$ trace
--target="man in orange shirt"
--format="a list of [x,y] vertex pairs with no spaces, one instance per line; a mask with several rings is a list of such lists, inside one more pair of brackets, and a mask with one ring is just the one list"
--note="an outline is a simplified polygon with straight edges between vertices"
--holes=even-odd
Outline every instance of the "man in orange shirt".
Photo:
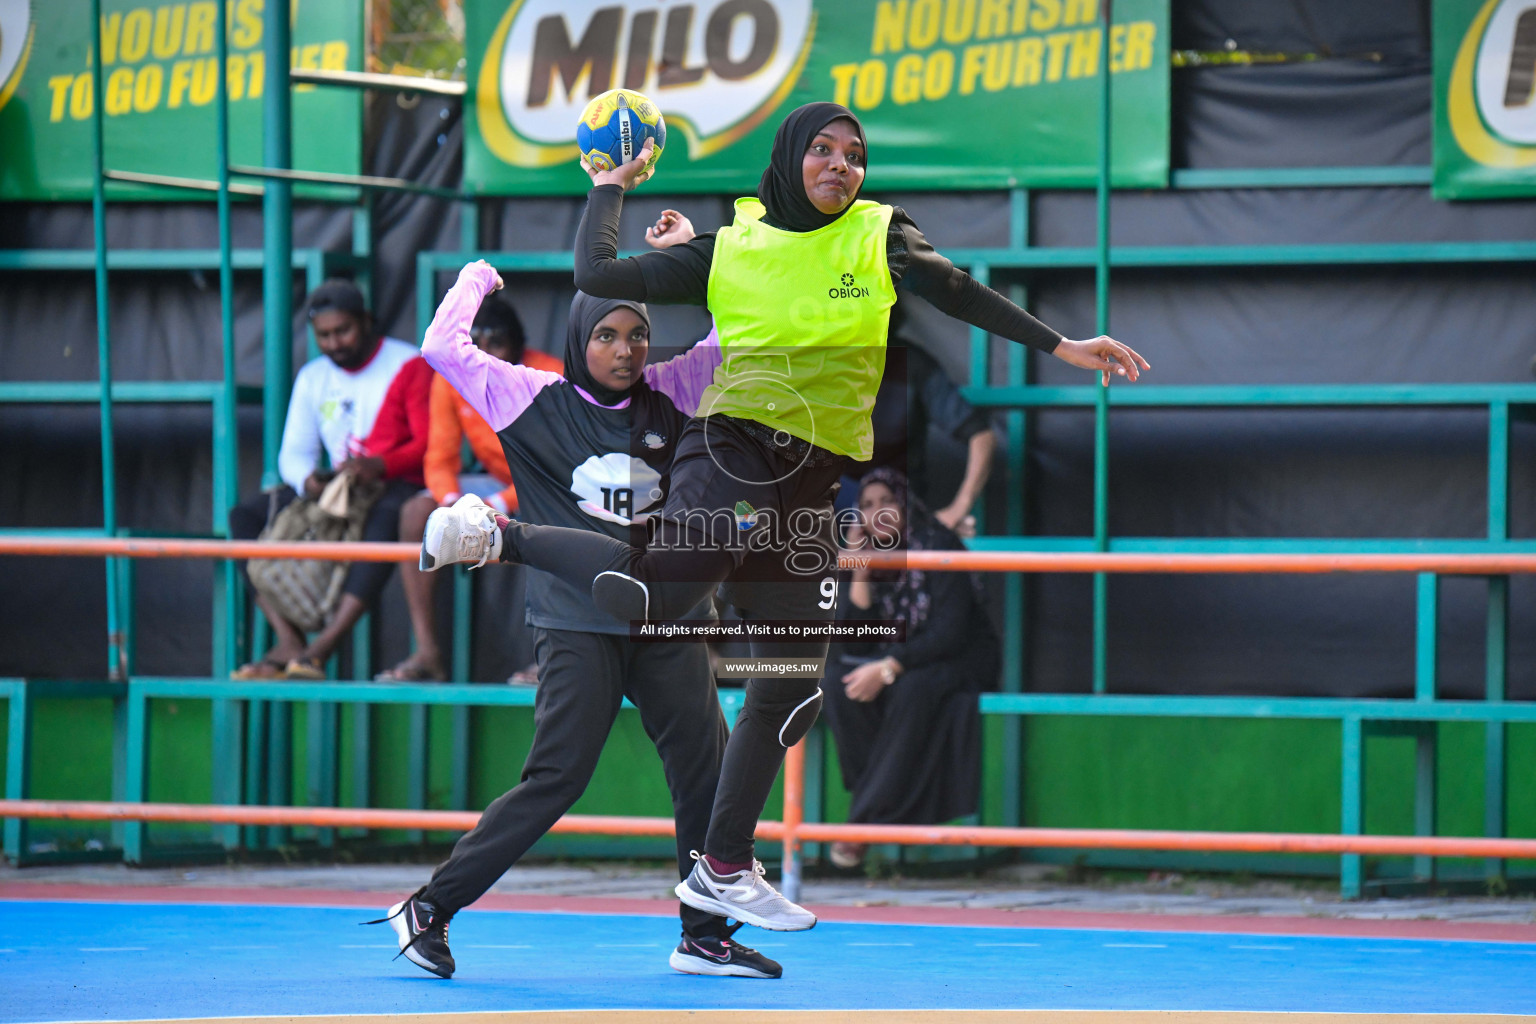
[[[431,384],[427,446],[423,468],[427,491],[406,502],[400,513],[400,539],[420,542],[428,515],[440,505],[450,505],[467,491],[490,496],[485,501],[505,515],[517,512],[516,494],[501,443],[495,432],[442,377],[434,374]],[[437,644],[434,599],[436,577],[419,569],[414,561],[400,564],[402,580],[417,645],[414,655],[375,678],[387,681],[443,680],[446,676],[442,654]],[[515,310],[501,298],[492,297],[481,306],[472,324],[471,337],[478,348],[503,361],[558,373],[563,372],[563,361],[537,350],[527,350],[525,332]],[[473,453],[485,470],[483,474],[461,476],[462,445],[466,438]]]

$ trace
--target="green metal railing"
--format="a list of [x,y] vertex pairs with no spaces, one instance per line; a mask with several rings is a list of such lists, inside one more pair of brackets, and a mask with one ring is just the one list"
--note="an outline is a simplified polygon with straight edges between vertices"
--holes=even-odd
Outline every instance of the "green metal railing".
[[[372,766],[364,710],[379,705],[533,707],[534,689],[430,684],[235,682],[216,679],[164,679],[137,677],[124,684],[0,679],[0,701],[8,701],[6,799],[26,798],[31,704],[41,698],[111,698],[114,702],[113,801],[142,802],[149,798],[152,700],[203,700],[232,709],[226,742],[214,744],[215,776],[235,776],[251,766],[243,764],[239,740],[243,717],[260,706],[306,704],[308,712],[305,807],[371,806],[369,780]],[[1438,726],[1443,723],[1481,723],[1487,728],[1536,723],[1536,704],[1437,700],[1433,696],[1433,650],[1427,675],[1421,661],[1414,699],[1198,697],[1017,693],[982,694],[980,713],[1016,724],[1027,716],[1069,716],[1338,722],[1340,729],[1340,833],[1364,834],[1368,737],[1409,737],[1416,742],[1414,835],[1433,835],[1437,802],[1435,759]],[[824,813],[824,728],[807,737],[805,821],[821,821]],[[360,727],[353,732],[350,798],[341,800],[337,707],[349,704]],[[114,824],[114,836],[129,863],[144,863],[156,856],[143,823]],[[1348,899],[1362,895],[1365,882],[1363,858],[1355,853],[1341,857],[1341,891]],[[5,851],[15,861],[26,857],[26,821],[6,822]],[[273,837],[248,827],[243,841],[250,846],[289,841],[286,828]],[[424,748],[407,750],[409,776],[424,779],[427,770]],[[1436,878],[1432,857],[1414,857],[1411,878],[1425,882]],[[740,710],[743,693],[727,689],[718,696],[728,721]],[[234,847],[243,840],[240,826],[213,826],[225,846]],[[246,804],[287,804],[293,793],[245,799]],[[425,808],[425,791],[412,788],[404,804],[409,809]],[[333,830],[319,829],[314,839],[324,847],[335,842]],[[1492,861],[1487,870],[1502,874],[1503,862]]]
[[[1011,495],[1025,488],[1029,435],[1025,410],[1078,408],[1095,412],[1093,533],[1086,537],[1029,536],[1024,533],[1023,502],[1008,502],[1003,534],[977,538],[970,546],[980,550],[1218,552],[1395,551],[1516,553],[1536,551],[1536,540],[1509,539],[1509,434],[1512,421],[1529,415],[1536,402],[1536,384],[1433,384],[1180,386],[1142,384],[1132,388],[1054,387],[1029,384],[1025,353],[1010,345],[1003,384],[991,383],[989,337],[973,328],[970,357],[972,385],[962,390],[973,404],[1002,411],[1008,442],[1001,477]],[[1485,408],[1488,416],[1487,529],[1484,538],[1171,538],[1111,536],[1108,528],[1110,411],[1114,408]],[[1256,266],[1536,262],[1536,241],[1125,247],[1107,245],[1107,193],[1099,196],[1099,244],[1094,248],[1034,246],[1030,241],[1029,191],[1015,188],[1009,195],[1009,238],[1007,246],[945,251],[983,283],[992,283],[998,273],[1046,269],[1095,269],[1098,329],[1108,333],[1108,278],[1113,268],[1186,268]],[[1428,167],[1223,170],[1174,172],[1174,189],[1239,188],[1423,187],[1431,180]],[[570,252],[491,250],[471,243],[458,252],[422,252],[417,259],[418,326],[424,332],[437,302],[438,276],[479,258],[512,273],[566,273],[573,267]],[[1485,695],[1492,705],[1504,701],[1507,669],[1508,577],[1488,580]],[[1490,837],[1504,834],[1506,719],[1496,713],[1486,721],[1485,828]],[[1426,575],[1417,588],[1417,688],[1432,687],[1439,581]],[[1095,695],[1108,694],[1106,581],[1099,575],[1094,583],[1091,688]],[[1004,825],[1019,824],[1022,736],[1015,718],[1004,732]],[[1021,630],[1005,635],[1003,687],[1009,694],[1023,691],[1026,654]],[[1026,610],[1022,578],[1010,573],[1004,583],[1004,622],[1022,623]],[[1420,775],[1433,763],[1433,737],[1416,732]],[[1187,706],[1182,698],[1168,697],[1167,714]],[[1415,818],[1423,822],[1429,797],[1420,796]],[[1014,282],[1012,296],[1025,305],[1028,293]],[[1502,873],[1502,865],[1489,865],[1489,875]],[[1358,876],[1345,890],[1358,892]]]
[[[103,527],[92,533],[119,534],[114,452],[113,403],[208,403],[213,417],[213,520],[215,536],[227,536],[228,512],[238,498],[237,404],[263,402],[264,487],[278,484],[276,465],[292,376],[290,341],[292,271],[302,271],[311,290],[337,270],[352,270],[366,291],[371,277],[371,192],[396,191],[463,200],[461,193],[389,178],[294,171],[291,167],[290,25],[284,9],[272,4],[264,15],[265,75],[263,110],[263,167],[231,166],[229,155],[229,97],[227,85],[228,12],[220,4],[214,21],[219,56],[216,91],[216,181],[200,181],[107,168],[101,103],[96,103],[92,126],[93,196],[93,250],[0,250],[0,271],[93,271],[97,311],[98,382],[0,382],[0,403],[99,403],[103,460]],[[112,380],[109,271],[215,270],[219,273],[222,374],[219,381],[129,382]],[[170,190],[216,193],[218,243],[215,249],[107,250],[106,238],[107,181],[130,181]],[[318,197],[351,203],[354,189],[363,199],[354,212],[353,249],[349,254],[292,248],[292,183],[340,187]],[[262,270],[264,293],[264,386],[238,387],[235,378],[233,272]],[[249,654],[244,590],[232,562],[224,562],[215,575],[213,673],[224,676]],[[107,558],[108,676],[123,680],[132,670],[128,655],[133,650],[131,568]],[[233,195],[260,195],[263,203],[263,249],[234,250],[230,227]],[[274,718],[270,748],[255,756],[281,781],[283,721]],[[238,799],[242,789],[239,773],[221,772],[215,782],[216,799]],[[375,88],[368,76],[336,76],[318,84],[348,88]],[[215,735],[225,740],[232,709],[224,702],[214,702]],[[413,744],[425,749],[425,708],[413,717]],[[91,4],[93,52],[100,51],[101,4]],[[353,636],[366,667],[369,624],[367,616]],[[101,68],[93,65],[95,95],[101,95]],[[468,604],[463,581],[457,586],[456,605]],[[262,182],[254,187],[234,183],[236,177]],[[263,718],[259,703],[251,719]],[[456,656],[456,668],[468,666]]]
[[[204,699],[230,710],[222,725],[229,737],[238,741],[242,717],[265,704],[307,704],[308,740],[306,744],[308,806],[339,806],[336,708],[343,703],[360,712],[375,706],[390,705],[414,709],[429,705],[450,708],[493,707],[534,707],[534,688],[451,684],[413,684],[264,682],[238,683],[222,680],[140,678],[131,679],[125,696],[123,801],[148,800],[149,738],[149,702],[153,699]],[[354,806],[369,806],[370,755],[365,726],[354,732],[352,776]],[[144,823],[127,823],[123,839],[125,860],[141,864],[150,853]],[[239,742],[215,746],[215,776],[235,776],[242,770]],[[408,777],[416,781],[427,778],[426,748],[411,745],[406,752]],[[744,694],[739,690],[721,690],[718,700],[729,722],[740,709]],[[425,787],[413,786],[407,792],[406,806],[413,810],[427,807]],[[223,826],[226,846],[235,846],[240,826]],[[247,799],[243,803],[287,803],[285,799]],[[335,837],[323,829],[317,840],[330,846]],[[419,843],[424,837],[415,832],[408,839]],[[13,697],[13,731],[17,727]],[[358,715],[357,723],[366,723],[366,716]],[[284,833],[272,842],[287,841]]]
[[[1509,538],[1509,436],[1511,422],[1536,408],[1536,384],[1049,387],[1030,384],[1027,354],[1010,346],[1003,382],[990,380],[990,339],[973,329],[970,344],[971,386],[964,391],[973,404],[1001,411],[1008,443],[999,479],[1011,495],[1026,489],[1030,409],[1092,409],[1094,416],[1092,533],[1081,537],[1029,537],[1021,501],[1008,501],[1000,532],[976,540],[979,549],[1190,552],[1295,551],[1529,552],[1536,541]],[[418,253],[416,281],[419,332],[424,334],[438,297],[438,275],[479,257],[513,273],[570,273],[572,253],[481,249],[480,208],[474,196],[385,177],[315,174],[292,170],[288,20],[279,5],[269,5],[264,24],[266,63],[262,167],[231,166],[228,151],[228,97],[221,59],[218,90],[218,181],[164,180],[161,187],[217,193],[219,241],[215,249],[108,251],[105,232],[108,179],[143,180],[143,176],[106,167],[100,103],[93,120],[93,250],[0,251],[0,271],[66,270],[95,272],[99,365],[97,382],[0,382],[0,402],[98,402],[103,452],[103,533],[118,532],[112,419],[115,402],[207,402],[214,413],[214,532],[224,535],[237,477],[236,407],[259,399],[263,405],[264,484],[273,486],[292,373],[290,342],[292,272],[302,270],[310,287],[340,268],[368,279],[372,233],[369,196],[378,191],[404,191],[463,203],[461,251]],[[1117,408],[1460,408],[1486,408],[1489,422],[1486,536],[1460,539],[1177,538],[1112,536],[1109,526],[1111,412]],[[1093,270],[1097,330],[1110,330],[1110,279],[1115,269],[1536,262],[1536,241],[1467,241],[1269,245],[1111,246],[1110,234],[1108,61],[1102,64],[1095,245],[1062,247],[1031,244],[1029,191],[1009,191],[1007,245],[947,251],[983,283],[1030,270]],[[129,382],[112,380],[109,271],[219,270],[223,377],[211,382]],[[214,697],[214,742],[246,746],[245,764],[223,763],[215,783],[215,801],[234,802],[286,789],[287,701],[278,696],[265,719],[258,699],[245,715]],[[1172,190],[1428,187],[1430,167],[1365,167],[1174,170]],[[1485,770],[1487,835],[1503,835],[1505,725],[1520,718],[1505,699],[1508,634],[1508,577],[1488,579]],[[1023,693],[1028,658],[1022,629],[1010,629],[1004,639],[1004,693],[984,698],[983,710],[1009,715],[1003,751],[1004,825],[1020,823],[1023,714],[1057,713],[1053,695]],[[352,253],[292,249],[292,185],[297,182],[343,187],[343,200],[356,203]],[[234,378],[232,274],[260,269],[264,275],[264,386],[240,388]],[[222,563],[215,596],[215,676],[227,673],[247,652],[243,592],[231,563]],[[1092,696],[1070,697],[1074,714],[1120,714],[1133,698],[1111,697],[1107,650],[1108,583],[1101,573],[1093,581]],[[455,807],[467,799],[468,705],[433,687],[412,707],[411,764],[425,763],[427,702],[453,707]],[[1433,679],[1439,580],[1428,574],[1417,581],[1415,696],[1440,713]],[[117,679],[131,674],[132,624],[123,567],[108,559],[108,672]],[[233,195],[261,196],[264,246],[260,249],[232,249],[229,226]],[[453,678],[467,680],[471,595],[468,576],[455,576]],[[1134,714],[1207,715],[1211,698],[1158,697]],[[1008,573],[1003,584],[1005,622],[1022,623],[1027,610],[1022,576]],[[319,736],[332,726],[337,704],[322,702],[310,719]],[[343,75],[321,84],[354,88],[375,86]],[[412,775],[411,800],[424,800],[424,774]],[[1434,748],[1419,732],[1420,772]],[[1229,708],[1236,717],[1264,714],[1249,704]],[[227,46],[222,4],[217,25],[221,55]],[[1029,301],[1022,283],[1007,283],[1020,305]],[[93,0],[93,33],[100,33],[99,0]]]

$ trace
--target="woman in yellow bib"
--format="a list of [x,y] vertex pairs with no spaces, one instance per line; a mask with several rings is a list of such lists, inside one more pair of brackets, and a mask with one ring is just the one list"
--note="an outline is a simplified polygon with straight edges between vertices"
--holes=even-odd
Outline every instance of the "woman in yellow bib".
[[[711,374],[697,382],[698,405],[681,438],[636,437],[636,445],[677,444],[668,492],[634,497],[636,509],[655,507],[647,548],[630,548],[599,534],[511,523],[486,506],[439,510],[423,547],[437,564],[494,557],[542,568],[573,582],[589,581],[597,606],[623,620],[656,623],[677,618],[723,583],[722,596],[744,614],[754,659],[824,659],[837,599],[832,494],[848,460],[868,460],[872,453],[871,411],[884,366],[889,313],[899,283],[954,317],[1090,370],[1135,381],[1147,362],[1111,337],[1069,341],[938,255],[903,210],[857,198],[865,179],[867,146],[859,120],[843,106],[815,102],[794,110],[780,126],[756,199],[738,199],[732,225],[672,247],[623,260],[615,258],[623,193],[640,181],[650,150],[612,172],[590,172],[594,183],[576,242],[575,281],[581,291],[611,299],[708,305],[720,340],[715,361],[692,360]],[[776,931],[811,928],[816,918],[772,889],[753,855],[752,835],[787,748],[804,736],[820,711],[819,671],[762,675],[747,680],[744,707],[728,742],[705,850],[676,893],[688,905]]]

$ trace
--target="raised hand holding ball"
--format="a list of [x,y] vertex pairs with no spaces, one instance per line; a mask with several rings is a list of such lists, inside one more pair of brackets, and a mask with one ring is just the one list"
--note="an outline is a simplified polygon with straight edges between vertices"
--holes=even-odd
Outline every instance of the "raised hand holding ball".
[[629,175],[621,182],[627,189],[650,177],[666,143],[666,127],[660,111],[650,99],[633,90],[616,89],[600,94],[588,103],[577,126],[577,141],[583,167],[594,176],[615,171],[638,160],[643,160],[640,173]]
[[650,153],[651,144],[648,139],[639,156],[635,159],[612,170],[602,171],[590,164],[584,155],[581,159],[581,165],[591,178],[593,185],[618,184],[626,193],[651,177],[651,171],[646,168]]

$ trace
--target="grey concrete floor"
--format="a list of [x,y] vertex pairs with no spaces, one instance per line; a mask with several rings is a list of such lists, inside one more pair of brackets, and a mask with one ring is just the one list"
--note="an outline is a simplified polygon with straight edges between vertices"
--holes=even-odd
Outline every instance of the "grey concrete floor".
[[[1190,878],[1174,873],[1119,873],[1070,882],[1055,866],[1024,864],[947,878],[866,878],[853,875],[805,880],[803,902],[827,906],[912,906],[1183,915],[1240,915],[1412,920],[1425,919],[1496,923],[1536,923],[1536,896],[1422,896],[1341,901],[1332,883],[1213,877]],[[271,887],[379,892],[382,898],[412,891],[426,881],[432,866],[425,864],[231,865],[131,869],[121,865],[38,866],[19,869],[0,864],[0,884],[51,883],[209,887]],[[496,893],[671,900],[675,874],[657,865],[606,862],[528,863],[514,867],[492,888]]]

